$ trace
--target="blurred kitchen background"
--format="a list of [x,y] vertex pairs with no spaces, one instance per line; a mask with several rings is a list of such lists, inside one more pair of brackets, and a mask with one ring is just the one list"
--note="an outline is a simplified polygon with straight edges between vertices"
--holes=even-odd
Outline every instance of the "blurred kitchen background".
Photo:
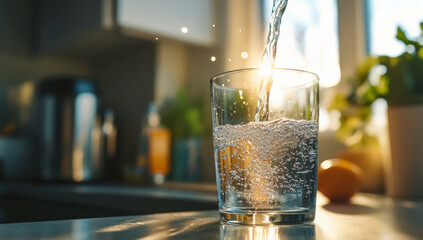
[[[123,215],[182,210],[216,209],[214,180],[215,181],[209,96],[209,79],[220,72],[241,68],[260,66],[272,4],[272,0],[53,0],[0,0],[0,178],[5,183],[2,192],[4,196],[0,201],[0,222],[27,221],[99,216]],[[278,44],[277,67],[298,68],[316,72],[320,77],[320,128],[319,161],[336,157],[343,157],[358,164],[365,173],[362,191],[384,193],[383,161],[387,139],[386,102],[382,97],[371,103],[371,114],[367,116],[366,131],[354,131],[346,137],[339,132],[344,108],[332,104],[338,93],[348,94],[355,85],[350,83],[357,75],[358,68],[369,56],[384,55],[394,57],[411,50],[395,38],[400,25],[409,38],[416,39],[421,32],[419,23],[423,21],[423,2],[419,0],[394,1],[390,0],[291,0],[282,22],[281,37]],[[185,203],[178,208],[160,207],[169,204],[166,199],[158,202],[152,195],[169,194]],[[11,202],[36,205],[28,209],[11,213]],[[34,209],[44,209],[48,204],[51,211],[42,210],[33,214]],[[207,192],[205,196],[190,196],[199,192]],[[148,194],[149,202],[142,202]],[[146,206],[141,210],[137,204]]]

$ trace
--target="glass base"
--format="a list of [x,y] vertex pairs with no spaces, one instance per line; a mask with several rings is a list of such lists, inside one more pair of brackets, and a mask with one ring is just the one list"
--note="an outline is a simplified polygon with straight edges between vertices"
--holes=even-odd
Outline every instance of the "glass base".
[[281,211],[275,212],[257,211],[239,212],[235,212],[222,211],[220,214],[220,221],[230,224],[243,225],[279,225],[298,224],[302,224],[314,222],[315,214],[309,212],[299,211]]

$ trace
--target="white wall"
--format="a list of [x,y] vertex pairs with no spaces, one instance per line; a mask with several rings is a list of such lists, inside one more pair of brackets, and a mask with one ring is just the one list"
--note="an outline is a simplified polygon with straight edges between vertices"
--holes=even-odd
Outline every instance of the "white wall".
[[[214,40],[213,32],[211,31],[211,27],[213,19],[213,0],[119,0],[118,5],[117,21],[119,25],[125,28],[132,28],[150,34],[152,38],[158,37],[160,38],[164,37],[183,41],[195,44],[205,45],[209,45],[213,44]],[[181,33],[181,27],[188,27],[188,33]]]

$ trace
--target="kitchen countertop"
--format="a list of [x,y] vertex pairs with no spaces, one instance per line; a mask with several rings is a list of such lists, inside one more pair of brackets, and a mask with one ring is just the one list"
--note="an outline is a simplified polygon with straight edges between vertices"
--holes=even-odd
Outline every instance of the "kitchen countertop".
[[349,204],[335,203],[330,203],[322,196],[318,194],[316,219],[314,224],[263,227],[259,226],[254,227],[220,224],[217,210],[211,211],[185,212],[156,214],[139,216],[86,219],[4,224],[0,224],[0,239],[110,239],[242,239],[261,239],[271,236],[276,239],[420,239],[423,235],[423,199],[417,200],[394,199],[380,195],[362,193],[355,196]]
[[115,184],[93,183],[74,184],[56,183],[5,182],[0,184],[0,223],[12,223],[90,218],[143,215],[157,213],[212,210],[217,208],[216,184],[200,183],[181,183],[171,182],[158,186],[122,185]]
[[202,201],[211,202],[217,202],[217,194],[216,185],[206,183],[202,184],[184,183],[170,182],[157,186],[120,185],[116,184],[75,184],[70,183],[66,184],[54,183],[29,183],[25,182],[21,183],[15,182],[0,184],[0,193],[9,193],[18,194],[24,196],[39,198],[45,198],[63,201],[67,201],[70,198],[76,198],[71,200],[81,201],[76,196],[86,196],[101,195],[116,196],[147,197],[165,198]]

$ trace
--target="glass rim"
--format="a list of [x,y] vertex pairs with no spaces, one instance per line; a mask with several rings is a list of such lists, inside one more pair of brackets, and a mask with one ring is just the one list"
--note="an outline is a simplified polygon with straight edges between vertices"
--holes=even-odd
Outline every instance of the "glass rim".
[[[313,76],[313,80],[310,81],[306,83],[296,86],[294,88],[299,87],[317,82],[318,84],[320,81],[320,79],[318,75],[312,72],[304,70],[291,68],[272,68],[272,70],[280,70],[288,72],[301,73]],[[261,68],[240,68],[242,69],[238,69],[226,71],[218,74],[214,76],[209,80],[211,84],[215,83],[217,79],[221,78],[222,76],[229,75],[237,73],[254,71],[261,70]]]

